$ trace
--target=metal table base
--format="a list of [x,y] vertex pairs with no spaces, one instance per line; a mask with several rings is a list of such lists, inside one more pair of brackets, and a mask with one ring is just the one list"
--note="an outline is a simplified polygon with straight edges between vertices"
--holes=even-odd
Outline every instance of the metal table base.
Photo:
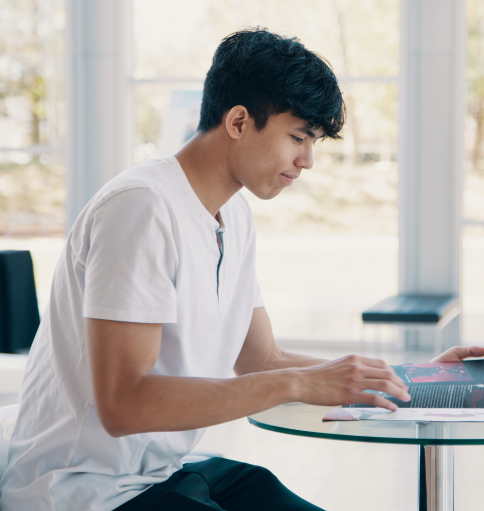
[[419,511],[454,511],[454,447],[451,445],[421,445],[419,448]]

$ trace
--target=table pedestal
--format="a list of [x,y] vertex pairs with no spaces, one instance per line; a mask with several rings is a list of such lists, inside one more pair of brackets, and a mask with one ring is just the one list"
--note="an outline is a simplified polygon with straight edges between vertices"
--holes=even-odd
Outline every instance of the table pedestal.
[[445,445],[432,445],[422,446],[419,447],[419,511],[454,511],[454,469],[453,446]]

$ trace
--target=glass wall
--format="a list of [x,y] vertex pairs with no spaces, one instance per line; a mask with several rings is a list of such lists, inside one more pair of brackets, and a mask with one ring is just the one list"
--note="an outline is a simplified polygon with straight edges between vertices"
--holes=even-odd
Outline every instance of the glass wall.
[[40,311],[44,310],[48,299],[54,267],[63,244],[65,218],[64,209],[65,195],[63,149],[65,122],[64,55],[65,14],[63,0],[17,0],[0,2],[0,250],[11,249],[30,250],[33,256]]
[[464,176],[464,217],[463,240],[463,339],[465,343],[482,343],[482,333],[484,329],[484,171],[484,3],[479,0],[468,0],[468,25],[469,29],[468,38],[468,109],[466,123],[466,160]]
[[264,26],[273,31],[300,38],[307,47],[325,56],[332,65],[341,83],[350,114],[343,141],[317,143],[314,168],[301,174],[301,178],[272,201],[261,201],[245,192],[255,215],[258,234],[258,276],[276,336],[281,339],[355,340],[373,335],[373,331],[363,330],[360,318],[361,310],[397,291],[397,124],[398,24],[399,4],[398,0],[307,0],[301,3],[290,0],[181,0],[177,3],[166,0],[133,0],[134,20],[135,62],[133,88],[136,105],[136,134],[135,161],[173,154],[188,140],[196,128],[203,81],[215,49],[223,37],[244,26]]
[[0,6],[0,130],[1,135],[0,150],[0,232],[7,236],[32,234],[39,235],[62,234],[64,229],[64,169],[62,159],[62,145],[65,120],[64,115],[63,36],[65,21],[63,2],[59,0],[48,0],[41,2],[34,0],[21,0],[17,2],[3,2]]

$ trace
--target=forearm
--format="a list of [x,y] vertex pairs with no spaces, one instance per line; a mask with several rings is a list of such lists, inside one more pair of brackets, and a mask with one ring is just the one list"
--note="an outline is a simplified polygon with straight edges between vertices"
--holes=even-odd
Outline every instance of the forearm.
[[236,375],[243,375],[251,373],[283,369],[293,367],[300,367],[300,368],[323,364],[329,361],[327,360],[300,354],[292,353],[282,350],[275,340],[274,337],[269,317],[264,307],[254,309],[250,326],[243,346],[234,368]]
[[235,365],[235,371],[237,375],[242,375],[261,372],[287,369],[290,368],[301,368],[319,365],[329,362],[329,360],[319,358],[304,354],[294,353],[283,350],[274,342],[270,350],[262,357],[245,357],[242,361],[241,356]]
[[175,377],[146,374],[134,386],[121,388],[109,407],[105,402],[100,409],[104,411],[101,419],[108,432],[115,437],[153,431],[180,431],[201,428],[237,419],[285,403],[297,400],[297,377],[291,369],[245,375],[237,378],[221,379]]
[[272,370],[289,368],[294,367],[307,367],[325,364],[331,360],[323,359],[303,354],[288,352],[281,349],[275,358],[268,360],[267,369],[265,370]]

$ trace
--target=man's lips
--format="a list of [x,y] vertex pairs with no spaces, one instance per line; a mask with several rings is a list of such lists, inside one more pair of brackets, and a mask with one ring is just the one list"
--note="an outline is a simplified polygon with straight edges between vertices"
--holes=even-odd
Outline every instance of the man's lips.
[[292,184],[293,180],[298,177],[296,176],[290,176],[283,173],[281,173],[282,178],[289,184]]

